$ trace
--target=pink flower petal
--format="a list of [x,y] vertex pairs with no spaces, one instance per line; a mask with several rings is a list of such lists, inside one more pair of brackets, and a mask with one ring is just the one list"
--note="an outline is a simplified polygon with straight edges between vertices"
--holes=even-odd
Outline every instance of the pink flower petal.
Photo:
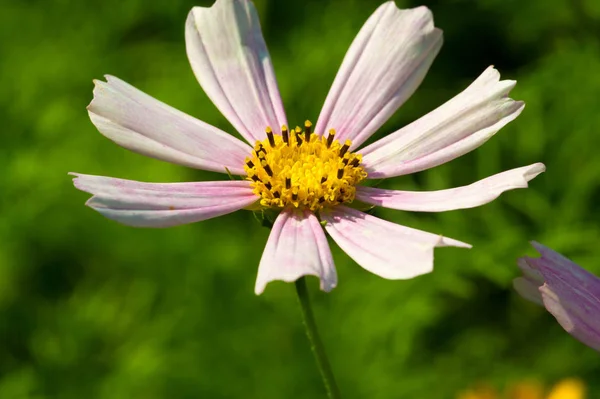
[[330,292],[337,284],[337,276],[334,264],[327,240],[320,224],[316,216],[308,210],[286,209],[280,213],[276,220],[263,253],[260,263],[256,282],[255,291],[257,295],[262,293],[269,282],[277,280],[292,282],[305,275],[314,275],[320,278],[320,286],[323,291]]
[[235,128],[252,144],[265,138],[265,129],[268,125],[276,132],[287,122],[269,53],[263,38],[257,13],[251,1],[243,0],[217,0],[211,8],[195,7],[190,11],[186,24],[186,47],[189,60],[196,77],[208,96]]
[[322,134],[332,128],[337,130],[337,137],[341,142],[352,139],[352,150],[370,137],[413,93],[421,82],[442,45],[442,31],[434,28],[432,14],[426,7],[403,10],[398,9],[392,0],[378,8],[365,24],[353,42],[346,55],[326,100],[315,130],[318,134]]
[[326,221],[325,229],[343,250],[361,266],[365,269],[386,279],[408,279],[433,271],[433,249],[437,247],[450,246],[470,248],[469,244],[385,221],[354,209],[343,206],[339,206],[321,213],[321,219]]
[[490,67],[466,89],[458,95],[430,113],[394,133],[379,140],[360,151],[363,156],[363,164],[369,174],[369,178],[387,178],[421,171],[450,161],[480,146],[504,126],[518,116],[524,107],[524,103],[507,98],[509,92],[517,82],[508,80],[501,81],[498,71]]
[[88,108],[90,119],[103,135],[125,148],[151,157],[178,164],[200,169],[226,173],[226,167],[234,174],[245,174],[243,166],[245,159],[253,150],[246,144],[232,136],[171,107],[153,98],[116,77],[106,76],[107,82],[95,81],[94,98]]
[[409,211],[438,212],[470,208],[482,205],[492,201],[505,191],[528,186],[527,182],[531,180],[545,170],[545,166],[540,163],[503,172],[479,181],[470,185],[451,189],[427,192],[400,191],[361,186],[357,187],[356,198],[363,202],[388,208]]
[[93,195],[86,204],[106,217],[124,224],[137,227],[152,227],[161,228],[196,222],[230,213],[248,206],[256,202],[259,198],[253,193],[249,181],[232,181],[173,183],[148,183],[98,176],[79,174],[73,174],[75,187]]
[[547,283],[539,288],[546,309],[555,317],[558,322],[567,332],[586,345],[600,352],[600,303],[598,298],[589,297],[587,292],[578,292],[578,287],[572,287],[567,284],[563,284],[559,281],[551,285]]
[[538,287],[544,306],[557,320],[564,329],[580,341],[600,352],[600,279],[561,255],[538,243],[531,243],[542,256],[538,258],[523,257],[519,259],[518,263],[525,276],[514,280],[516,290],[527,299],[539,303],[539,298],[532,294],[531,286]]

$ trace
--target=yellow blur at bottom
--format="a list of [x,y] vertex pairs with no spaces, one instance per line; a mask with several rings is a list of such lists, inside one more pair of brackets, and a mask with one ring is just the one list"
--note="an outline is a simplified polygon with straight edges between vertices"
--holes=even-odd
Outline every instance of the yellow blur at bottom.
[[549,390],[545,390],[542,385],[534,382],[525,382],[516,384],[509,388],[503,395],[488,386],[483,385],[476,388],[467,390],[456,396],[456,399],[586,399],[586,391],[584,383],[580,380],[571,378],[572,379],[565,379],[559,382]]

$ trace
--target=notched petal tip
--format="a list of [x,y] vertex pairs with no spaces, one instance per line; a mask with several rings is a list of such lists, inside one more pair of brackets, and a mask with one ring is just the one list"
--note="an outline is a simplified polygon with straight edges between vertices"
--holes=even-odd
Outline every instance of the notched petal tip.
[[93,79],[92,81],[94,85],[93,92],[93,97],[89,104],[86,106],[86,110],[88,110],[88,113],[92,112],[92,109],[94,105],[97,101],[97,97],[102,93],[98,92],[107,84],[107,82],[97,79]]
[[478,81],[482,84],[496,84],[500,82],[501,76],[501,75],[498,69],[496,69],[494,65],[490,65],[485,69],[474,83]]
[[251,144],[264,138],[264,126],[280,126],[287,123],[270,56],[263,37],[257,12],[251,1],[242,0],[218,0],[210,7],[193,7],[188,14],[185,30],[186,51],[195,76],[209,98],[240,134]]
[[501,75],[498,69],[493,65],[489,65],[484,71],[480,77],[483,81],[487,80],[490,83],[501,83],[506,85],[512,89],[513,89],[518,81],[510,79],[501,80]]
[[194,6],[190,9],[190,13],[204,10],[208,10],[221,7],[224,3],[233,3],[237,0],[216,0],[209,6]]
[[[95,176],[89,175],[72,172],[69,172],[68,175],[73,176],[72,181],[75,188],[81,191],[92,195],[85,203],[85,205],[95,210],[99,211],[99,209],[104,208],[101,203],[97,203],[96,199],[97,195],[94,191],[93,186],[90,182],[97,179],[99,177]],[[86,179],[88,180],[86,185]]]
[[420,84],[441,47],[443,40],[442,31],[434,26],[433,15],[427,7],[404,9],[398,8],[395,3],[390,1],[383,4],[370,16],[357,35],[346,54],[327,97],[315,128],[316,134],[324,134],[332,128],[339,132],[339,140],[352,139],[352,149],[357,148],[388,120],[391,115],[410,97]]
[[383,278],[393,280],[409,279],[432,272],[434,265],[434,248],[446,246],[469,247],[466,243],[410,228],[392,223],[344,206],[339,206],[327,212],[321,214],[321,218],[327,222],[325,229],[341,248],[345,252],[363,268]]
[[196,17],[198,14],[215,6],[216,2],[214,4],[209,7],[205,7],[197,6],[192,7],[188,13],[186,21],[186,25],[190,24],[194,27],[196,27]]
[[[433,14],[430,8],[424,5],[419,6],[411,8],[401,8],[393,1],[388,1],[382,4],[379,8],[384,9],[395,12],[404,12],[402,13],[410,12],[425,20],[431,20],[433,29]],[[375,14],[380,10],[377,10],[373,13]]]
[[93,97],[90,103],[86,107],[89,113],[93,113],[99,116],[93,109],[102,101],[101,97],[111,95],[105,92],[109,90],[110,86],[114,86],[117,84],[127,84],[120,79],[112,75],[108,74],[103,74],[104,80],[98,79],[93,79],[92,81],[94,84],[93,93]]
[[388,178],[417,172],[446,163],[473,150],[487,141],[503,127],[521,114],[525,103],[510,98],[509,93],[516,83],[512,80],[500,80],[500,74],[494,67],[488,67],[473,83],[460,93],[430,113],[399,130],[369,145],[362,150],[363,164],[371,178]]
[[488,90],[493,88],[493,91],[500,93],[500,97],[504,97],[516,102],[521,106],[522,101],[516,101],[508,97],[510,92],[516,85],[518,81],[509,79],[501,80],[501,73],[493,66],[488,66],[482,73],[470,86],[482,89],[488,88]]
[[75,187],[76,188],[82,191],[89,193],[92,193],[89,191],[84,189],[85,186],[81,183],[81,179],[84,178],[89,175],[82,174],[74,172],[68,172],[68,176],[72,176],[72,182]]

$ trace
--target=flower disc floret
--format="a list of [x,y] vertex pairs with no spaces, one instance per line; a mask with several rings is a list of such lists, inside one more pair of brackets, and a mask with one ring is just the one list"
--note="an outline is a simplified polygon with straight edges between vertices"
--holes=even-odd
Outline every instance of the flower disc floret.
[[357,184],[368,176],[361,164],[362,156],[349,151],[352,142],[348,140],[342,145],[335,137],[335,130],[330,130],[327,137],[312,133],[312,124],[307,120],[303,130],[299,127],[290,130],[283,125],[281,135],[274,134],[271,128],[266,129],[267,138],[256,143],[251,157],[246,159],[245,169],[248,177],[252,182],[254,193],[261,197],[260,202],[262,206],[273,208],[282,208],[291,205],[297,208],[307,208],[314,211],[344,203],[351,203],[355,196]]

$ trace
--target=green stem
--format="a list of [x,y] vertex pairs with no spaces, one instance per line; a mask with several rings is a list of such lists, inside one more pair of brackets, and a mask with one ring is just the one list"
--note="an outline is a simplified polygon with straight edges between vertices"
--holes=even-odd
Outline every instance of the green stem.
[[296,291],[300,305],[307,336],[310,342],[312,351],[317,363],[329,399],[342,399],[338,388],[329,362],[319,335],[310,303],[305,277],[300,277],[295,283]]

